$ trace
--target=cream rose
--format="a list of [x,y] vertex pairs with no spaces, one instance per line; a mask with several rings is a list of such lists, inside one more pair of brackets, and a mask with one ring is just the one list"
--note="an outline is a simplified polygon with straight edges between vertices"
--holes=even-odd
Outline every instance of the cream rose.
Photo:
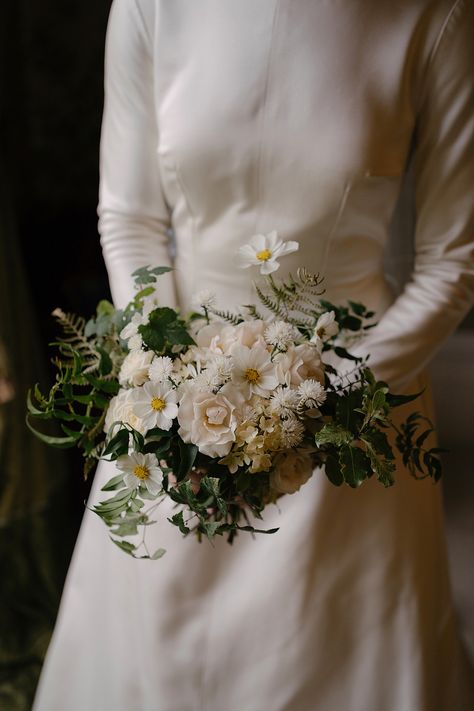
[[121,385],[129,384],[136,387],[144,384],[148,379],[149,368],[154,357],[153,351],[144,351],[140,349],[131,351],[126,357],[122,365],[119,375],[119,381]]
[[237,426],[236,407],[238,403],[238,393],[231,387],[225,386],[216,394],[209,392],[197,392],[192,388],[185,391],[180,403],[178,414],[178,421],[180,425],[179,434],[184,441],[197,445],[200,452],[211,457],[223,457],[228,454],[235,439],[235,431]]
[[274,359],[278,379],[280,383],[296,387],[300,385],[304,380],[312,379],[324,384],[324,367],[322,363],[317,349],[309,344],[302,344],[294,347],[290,347],[287,352],[276,355]]
[[274,469],[271,473],[270,481],[273,489],[279,493],[290,494],[294,493],[299,490],[302,485],[307,482],[312,475],[313,471],[313,467],[311,459],[305,452],[295,450],[277,455]]

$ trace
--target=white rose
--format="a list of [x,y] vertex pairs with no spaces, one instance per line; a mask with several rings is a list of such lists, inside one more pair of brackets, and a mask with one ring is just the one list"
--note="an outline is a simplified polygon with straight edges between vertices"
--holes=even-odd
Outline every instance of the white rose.
[[313,467],[311,459],[307,453],[296,450],[278,454],[275,460],[275,465],[270,478],[272,488],[279,493],[290,494],[294,493],[299,490],[302,485],[306,483],[313,473]]
[[306,343],[294,347],[290,347],[287,352],[276,355],[274,359],[278,379],[281,384],[297,387],[305,380],[312,379],[324,384],[324,366],[321,361],[318,349]]
[[200,452],[211,457],[223,457],[228,454],[235,439],[235,431],[237,424],[236,409],[238,394],[229,386],[225,386],[216,394],[209,392],[196,392],[193,388],[186,391],[181,399],[178,414],[178,421],[180,425],[179,434],[184,442],[191,442],[198,446]]
[[148,379],[148,375],[149,367],[153,359],[154,355],[152,351],[132,350],[126,357],[122,365],[119,375],[119,381],[121,385],[129,384],[135,386],[139,386],[145,383]]
[[146,430],[141,419],[134,414],[132,409],[133,403],[133,390],[128,389],[126,390],[120,390],[118,394],[111,399],[106,414],[104,426],[104,430],[107,434],[114,422],[122,422],[128,424],[136,430],[144,434]]

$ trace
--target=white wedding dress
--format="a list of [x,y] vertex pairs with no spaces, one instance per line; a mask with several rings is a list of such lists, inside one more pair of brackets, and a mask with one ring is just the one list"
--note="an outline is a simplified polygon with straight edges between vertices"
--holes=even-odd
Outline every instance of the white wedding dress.
[[[301,264],[325,275],[328,299],[359,300],[376,309],[380,321],[360,350],[370,352],[374,370],[396,388],[412,391],[423,381],[423,367],[471,306],[474,289],[473,200],[474,169],[473,0],[260,0],[114,0],[109,27],[106,66],[106,103],[103,128],[100,229],[114,300],[122,306],[132,294],[131,272],[140,265],[170,263],[170,231],[175,235],[175,273],[162,279],[162,301],[188,309],[193,291],[210,287],[227,309],[253,299],[249,274],[236,267],[236,250],[257,232],[277,229],[283,239],[298,240],[301,250],[282,261],[282,269],[294,271]],[[371,480],[356,491],[332,486],[318,470],[299,494],[285,497],[265,515],[265,525],[281,528],[273,537],[240,535],[232,547],[220,539],[214,547],[185,538],[165,520],[171,509],[162,504],[160,522],[148,535],[169,552],[158,562],[132,560],[110,543],[105,526],[93,513],[86,512],[66,584],[59,616],[36,698],[35,711],[466,711],[473,708],[454,618],[447,573],[440,486],[412,480],[400,466],[396,485],[387,491]],[[395,301],[381,267],[390,221],[410,163],[414,167],[416,211],[415,268],[403,292]],[[113,464],[100,465],[91,500],[113,471]],[[427,393],[415,405],[430,411]]]

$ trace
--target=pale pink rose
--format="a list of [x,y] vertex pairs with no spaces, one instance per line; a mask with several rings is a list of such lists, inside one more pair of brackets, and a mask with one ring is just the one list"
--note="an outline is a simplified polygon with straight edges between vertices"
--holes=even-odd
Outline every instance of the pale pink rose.
[[241,397],[235,389],[229,386],[225,386],[216,394],[209,392],[197,392],[192,389],[185,391],[180,403],[178,414],[178,421],[180,425],[179,434],[184,442],[191,442],[196,445],[201,453],[211,457],[223,457],[228,454],[235,439],[235,430],[237,426],[236,406],[240,403]]
[[312,475],[313,471],[313,467],[311,459],[307,453],[296,450],[294,450],[277,455],[274,469],[271,473],[270,482],[272,487],[276,492],[286,494],[292,494],[299,490],[301,486],[307,482]]
[[295,387],[299,386],[303,380],[312,379],[324,384],[324,367],[321,361],[317,348],[305,343],[294,347],[290,347],[287,352],[276,355],[274,361],[278,378],[280,383]]

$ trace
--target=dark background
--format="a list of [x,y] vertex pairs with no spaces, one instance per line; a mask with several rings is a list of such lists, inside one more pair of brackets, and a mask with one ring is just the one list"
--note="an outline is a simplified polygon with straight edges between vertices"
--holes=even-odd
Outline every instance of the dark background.
[[64,580],[90,484],[82,482],[82,457],[72,452],[53,452],[30,436],[24,425],[25,388],[37,381],[47,385],[52,376],[46,344],[58,334],[50,312],[57,306],[86,316],[92,313],[98,300],[110,296],[97,233],[98,169],[100,128],[103,100],[103,60],[106,25],[111,0],[88,3],[77,0],[2,0],[0,7],[0,344],[6,345],[9,375],[17,393],[14,402],[0,405],[0,710],[27,711],[31,707],[34,691],[54,622]]

